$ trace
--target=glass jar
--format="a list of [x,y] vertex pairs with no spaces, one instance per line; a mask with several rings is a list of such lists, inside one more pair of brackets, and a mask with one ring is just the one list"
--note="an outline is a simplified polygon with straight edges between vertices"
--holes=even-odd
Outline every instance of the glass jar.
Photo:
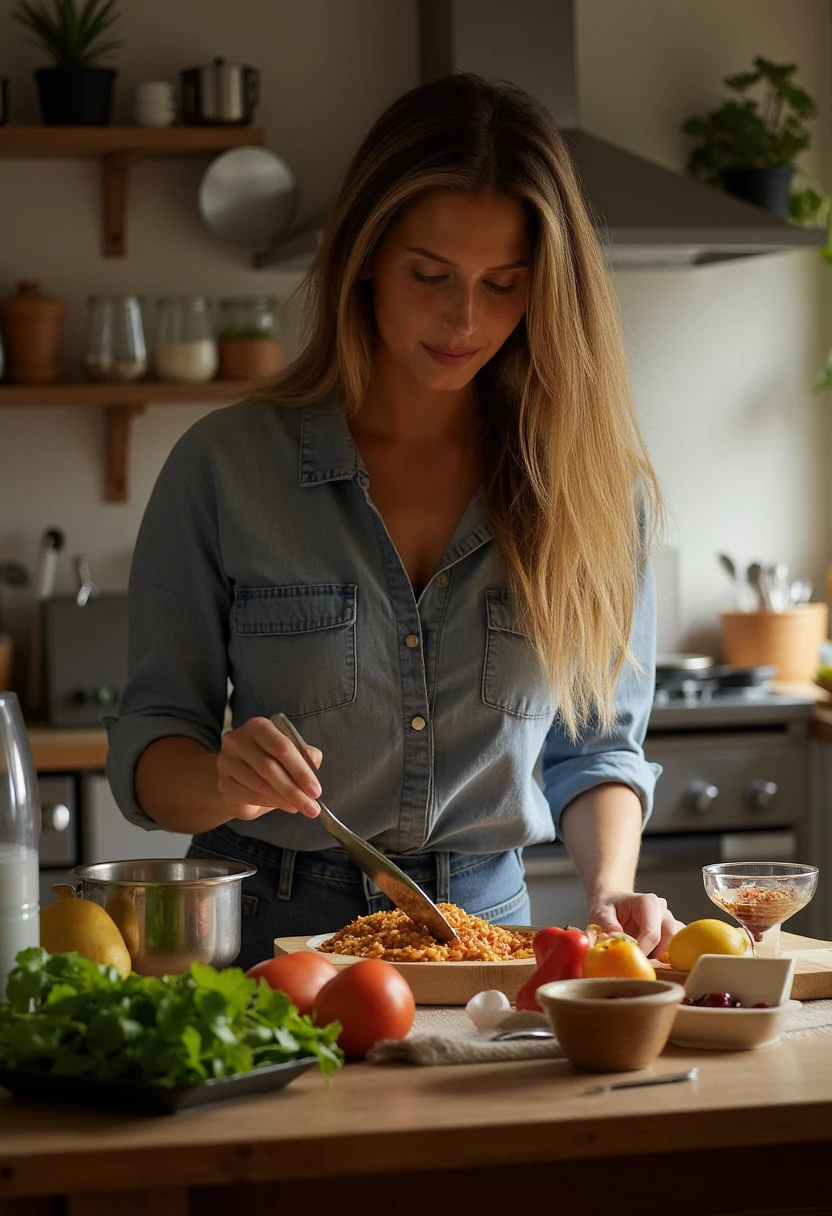
[[239,297],[221,299],[219,306],[218,336],[219,340],[219,374],[222,379],[259,379],[275,375],[282,365],[282,344],[280,340],[279,314],[277,300],[272,297]]
[[160,380],[197,383],[211,380],[216,374],[218,366],[218,355],[208,299],[203,296],[162,297],[158,302],[158,315],[155,345],[153,355],[154,372]]
[[83,371],[93,381],[132,381],[142,378],[147,372],[147,355],[140,297],[127,295],[93,295],[88,300],[86,338]]
[[6,981],[18,951],[39,945],[39,888],[38,845],[40,809],[36,776],[28,738],[18,699],[14,693],[0,691],[0,1002],[5,998]]

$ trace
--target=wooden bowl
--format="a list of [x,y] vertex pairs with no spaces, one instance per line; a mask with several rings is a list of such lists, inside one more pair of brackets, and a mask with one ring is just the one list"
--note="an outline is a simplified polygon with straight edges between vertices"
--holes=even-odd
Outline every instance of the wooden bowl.
[[[686,993],[680,984],[668,981],[602,978],[557,981],[538,987],[536,995],[565,1054],[575,1067],[589,1071],[610,1072],[639,1070],[646,1067],[661,1053],[670,1035],[678,1007]],[[622,992],[636,995],[623,997]]]

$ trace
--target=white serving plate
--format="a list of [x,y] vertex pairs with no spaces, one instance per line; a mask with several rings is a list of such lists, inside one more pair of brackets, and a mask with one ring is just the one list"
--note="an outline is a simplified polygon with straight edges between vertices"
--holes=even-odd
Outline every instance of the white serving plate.
[[709,992],[728,992],[748,1006],[764,1000],[772,1007],[767,1009],[721,1009],[679,1005],[669,1041],[679,1047],[719,1050],[745,1050],[767,1046],[775,1043],[801,1006],[799,1001],[789,999],[796,960],[788,958],[757,958],[746,956],[703,955],[696,963],[685,984],[686,995],[695,999]]

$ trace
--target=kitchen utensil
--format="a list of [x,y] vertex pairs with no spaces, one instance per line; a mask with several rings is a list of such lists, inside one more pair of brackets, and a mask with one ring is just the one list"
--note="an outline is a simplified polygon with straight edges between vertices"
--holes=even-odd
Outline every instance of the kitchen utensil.
[[[415,923],[424,925],[437,939],[447,942],[459,941],[455,931],[436,906],[414,881],[378,850],[363,840],[337,819],[319,798],[320,811],[319,820],[324,828],[336,839],[364,873]],[[273,724],[292,741],[314,770],[305,742],[286,715],[279,713],[270,717]]]
[[752,957],[756,952],[756,945],[767,933],[766,944],[778,957],[780,953],[779,936],[780,925],[807,905],[815,893],[818,876],[818,867],[796,863],[757,862],[726,862],[703,866],[703,880],[706,893],[713,903],[739,923],[749,938]]
[[186,69],[180,72],[180,84],[182,121],[187,125],[250,125],[253,121],[259,99],[259,72],[254,68],[226,63],[223,58],[215,58],[212,64]]
[[789,606],[790,586],[789,571],[788,566],[783,563],[777,563],[768,567],[765,571],[770,600],[774,611],[782,612]]
[[89,560],[87,554],[82,554],[75,557],[75,565],[78,582],[78,591],[76,597],[76,604],[80,607],[85,606],[90,598],[98,598],[100,591],[98,586],[90,577]]
[[749,565],[747,569],[747,581],[757,594],[760,608],[768,611],[772,610],[768,594],[768,590],[765,576],[762,565],[758,562],[754,562]]
[[43,643],[43,603],[51,597],[54,587],[57,558],[65,543],[64,533],[59,528],[49,528],[42,533],[35,575],[35,601],[31,621],[26,706],[28,713],[38,713],[43,709],[44,693],[43,663],[42,659]]
[[[465,1006],[471,997],[481,992],[492,990],[503,992],[511,1002],[536,969],[536,961],[533,957],[492,962],[468,962],[464,961],[436,962],[390,963],[407,982],[418,1005],[443,1006]],[[274,956],[318,949],[333,936],[334,930],[314,936],[303,935],[274,939]],[[323,956],[339,970],[361,961],[360,957],[327,952]],[[506,926],[514,931],[523,931],[528,927],[512,925]]]
[[741,595],[741,585],[737,573],[736,567],[734,562],[727,554],[719,553],[717,555],[719,563],[728,576],[731,581],[734,597],[736,607],[742,608],[743,606]]
[[247,147],[229,150],[214,159],[205,170],[198,191],[199,211],[206,225],[221,239],[237,246],[251,250],[266,249],[290,226],[297,206],[297,186],[294,173],[284,160],[268,149]]
[[612,1083],[593,1087],[586,1092],[593,1094],[599,1094],[608,1093],[614,1090],[637,1087],[645,1087],[655,1085],[668,1084],[698,1079],[699,1070],[696,1066],[684,1072],[668,1074],[660,1076]]
[[678,1006],[685,994],[681,985],[663,980],[605,979],[560,980],[544,984],[537,989],[536,995],[565,1054],[576,1067],[587,1070],[608,1072],[636,1070],[647,1066],[660,1054],[668,1039]]
[[519,1028],[500,1032],[493,1036],[493,1041],[502,1041],[544,1039],[549,1039],[554,1038],[553,1031],[548,1027],[531,1027]]
[[233,963],[241,948],[241,887],[244,879],[255,874],[257,868],[240,863],[183,858],[175,859],[145,859],[76,866],[68,874],[77,884],[74,894],[102,905],[117,922],[131,956],[133,970],[139,974],[157,976],[182,973],[194,960],[220,969]]
[[792,581],[789,592],[789,602],[790,606],[795,606],[800,604],[807,603],[811,600],[813,586],[810,580],[803,578],[798,578]]

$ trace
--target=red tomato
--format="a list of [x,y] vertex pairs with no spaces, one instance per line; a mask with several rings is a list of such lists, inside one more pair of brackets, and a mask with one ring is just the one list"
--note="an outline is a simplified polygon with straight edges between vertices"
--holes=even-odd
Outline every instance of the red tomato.
[[323,956],[313,951],[302,951],[295,953],[265,960],[250,968],[245,974],[251,978],[264,978],[270,987],[285,992],[296,1006],[301,1014],[310,1014],[318,993],[337,973],[337,968]]
[[367,959],[343,967],[319,992],[312,1013],[313,1020],[321,1027],[337,1020],[343,1028],[337,1043],[351,1058],[363,1058],[375,1042],[384,1039],[399,1039],[405,1037],[414,1023],[415,999],[407,982],[389,962],[376,959]]

